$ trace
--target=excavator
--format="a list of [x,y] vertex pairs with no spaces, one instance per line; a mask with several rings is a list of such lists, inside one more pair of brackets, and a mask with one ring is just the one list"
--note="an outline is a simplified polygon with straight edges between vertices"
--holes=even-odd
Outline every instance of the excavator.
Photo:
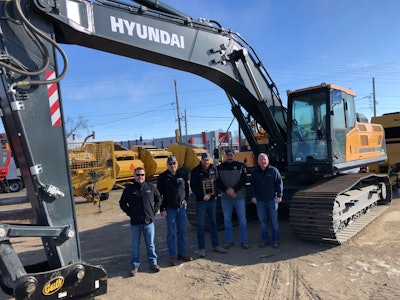
[[[279,168],[285,178],[285,201],[290,201],[292,228],[302,238],[339,244],[344,242],[383,211],[391,201],[391,190],[388,176],[365,173],[343,174],[344,171],[387,160],[383,130],[380,125],[359,123],[355,118],[354,92],[328,83],[288,93],[288,108],[284,107],[275,84],[252,47],[238,33],[223,28],[216,20],[195,19],[157,0],[138,0],[131,2],[116,0],[89,1],[85,0],[12,0],[1,2],[0,68],[1,72],[0,104],[2,121],[11,147],[20,170],[35,217],[36,224],[0,224],[0,283],[2,290],[18,299],[73,299],[92,298],[107,293],[107,271],[101,266],[88,264],[82,260],[76,216],[62,109],[61,80],[67,74],[68,60],[60,44],[73,44],[180,70],[201,76],[224,89],[235,116],[255,156],[262,152],[269,153],[271,163]],[[47,260],[39,264],[23,265],[13,246],[13,238],[40,237]],[[268,143],[260,144],[254,136],[254,124],[268,135]]]

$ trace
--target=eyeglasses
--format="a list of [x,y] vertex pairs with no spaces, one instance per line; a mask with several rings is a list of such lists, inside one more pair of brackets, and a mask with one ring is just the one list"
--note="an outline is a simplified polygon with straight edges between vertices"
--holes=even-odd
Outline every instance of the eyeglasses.
[[145,176],[145,174],[137,174],[134,176]]
[[170,162],[172,163],[168,163],[168,165],[173,166],[171,165],[176,165],[176,162]]

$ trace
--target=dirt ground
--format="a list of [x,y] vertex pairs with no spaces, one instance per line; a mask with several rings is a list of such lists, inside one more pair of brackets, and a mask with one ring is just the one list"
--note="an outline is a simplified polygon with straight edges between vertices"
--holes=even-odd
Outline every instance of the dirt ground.
[[[168,263],[168,253],[165,239],[166,233],[165,219],[158,216],[156,223],[156,248],[161,268],[160,273],[154,273],[148,269],[143,242],[141,252],[142,262],[139,272],[134,278],[129,277],[130,235],[128,218],[119,208],[118,201],[122,190],[116,190],[111,193],[110,199],[101,203],[101,213],[98,207],[81,199],[76,199],[76,206],[83,260],[94,265],[102,264],[108,272],[108,293],[95,298],[99,300],[118,299],[122,300],[135,299],[323,299],[400,299],[400,198],[394,199],[389,209],[355,237],[344,245],[336,246],[306,242],[298,239],[291,232],[287,218],[280,217],[281,231],[281,246],[278,250],[270,247],[258,249],[259,235],[259,227],[256,220],[249,222],[250,249],[244,251],[238,243],[225,254],[211,252],[210,238],[207,234],[206,241],[207,253],[205,258],[198,259],[197,250],[196,229],[189,224],[187,230],[187,241],[188,253],[196,260],[172,267]],[[0,222],[13,222],[29,218],[29,205],[23,191],[15,194],[1,194],[0,198],[14,197],[13,200],[0,199]],[[32,257],[36,259],[42,255],[42,247],[39,240],[17,240],[14,247],[24,263],[31,261]],[[0,299],[13,299],[1,292],[0,292]],[[219,233],[221,245],[224,240],[223,230]],[[238,242],[238,227],[234,231]]]

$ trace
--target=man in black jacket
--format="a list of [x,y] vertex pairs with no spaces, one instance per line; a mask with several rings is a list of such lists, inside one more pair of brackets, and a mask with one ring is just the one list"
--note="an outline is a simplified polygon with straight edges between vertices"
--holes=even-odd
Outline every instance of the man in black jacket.
[[132,245],[131,266],[131,276],[135,276],[138,271],[140,264],[140,243],[141,233],[143,233],[144,239],[146,244],[147,258],[150,268],[155,272],[159,272],[160,268],[157,263],[157,255],[155,249],[154,239],[155,235],[154,220],[154,216],[158,211],[161,199],[160,193],[152,184],[145,182],[145,170],[139,167],[134,170],[135,182],[124,189],[119,204],[121,209],[130,217]]
[[210,162],[211,155],[207,152],[202,154],[202,159],[198,166],[191,171],[191,175],[190,186],[196,197],[197,219],[197,227],[198,253],[199,257],[205,257],[205,225],[207,213],[209,218],[211,243],[212,243],[213,251],[220,253],[225,253],[226,249],[219,247],[219,240],[217,230],[216,215],[217,205],[216,201],[217,195],[217,167]]
[[[167,160],[167,170],[159,175],[157,183],[157,187],[162,196],[162,201],[160,209],[161,216],[166,217],[167,223],[167,243],[169,251],[170,263],[173,266],[178,264],[177,260],[186,261],[190,261],[194,259],[186,253],[186,243],[185,239],[186,231],[186,212],[187,200],[189,196],[189,186],[186,173],[178,169],[178,163],[175,156],[169,156]],[[175,243],[177,239],[177,252]]]

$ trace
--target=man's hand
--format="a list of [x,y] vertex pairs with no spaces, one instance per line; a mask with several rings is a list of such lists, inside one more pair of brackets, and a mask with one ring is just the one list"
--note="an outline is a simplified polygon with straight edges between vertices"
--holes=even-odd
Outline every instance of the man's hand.
[[275,201],[278,205],[281,201],[282,203],[282,198],[280,197],[276,197],[275,200]]
[[226,191],[226,193],[229,197],[234,198],[236,198],[236,194],[235,190],[231,187],[229,187]]
[[210,195],[205,195],[203,198],[204,201],[209,201],[211,197]]
[[166,217],[167,216],[167,212],[166,211],[162,211],[161,213],[160,211],[160,215],[163,217]]
[[257,203],[256,197],[252,197],[251,200],[252,203],[255,204]]

